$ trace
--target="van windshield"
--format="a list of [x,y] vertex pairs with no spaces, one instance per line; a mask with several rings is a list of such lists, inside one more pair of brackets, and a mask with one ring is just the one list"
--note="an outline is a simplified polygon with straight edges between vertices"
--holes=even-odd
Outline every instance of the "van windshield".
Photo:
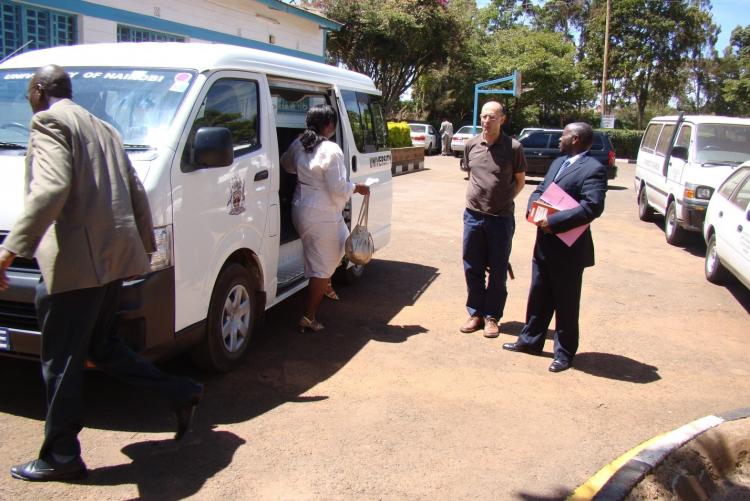
[[[124,144],[129,148],[149,148],[159,144],[162,136],[169,127],[182,100],[194,80],[195,72],[190,70],[126,68],[66,67],[73,84],[73,100],[101,119],[113,125],[121,134]],[[26,147],[29,135],[28,126],[33,113],[26,99],[27,88],[35,69],[0,69],[0,148]]]
[[750,158],[750,126],[731,124],[699,124],[697,128],[696,147],[696,161],[702,164],[739,164]]

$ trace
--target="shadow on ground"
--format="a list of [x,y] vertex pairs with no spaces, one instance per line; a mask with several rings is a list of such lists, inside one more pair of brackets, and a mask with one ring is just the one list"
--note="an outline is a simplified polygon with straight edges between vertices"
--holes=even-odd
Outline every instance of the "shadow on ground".
[[615,354],[591,352],[583,352],[576,355],[574,361],[574,369],[594,376],[640,384],[652,383],[661,379],[658,373],[658,368],[654,366],[637,361],[625,356]]
[[[244,439],[225,431],[213,431],[217,425],[247,421],[285,403],[303,404],[330,398],[326,395],[306,394],[309,390],[337,373],[369,342],[404,343],[411,336],[428,332],[421,325],[396,325],[389,323],[403,308],[411,306],[439,275],[436,268],[405,262],[372,260],[358,284],[351,286],[336,284],[341,301],[324,301],[318,317],[327,328],[319,333],[299,333],[296,326],[302,307],[303,294],[298,294],[269,310],[257,337],[256,344],[242,365],[229,374],[220,375],[200,373],[184,355],[164,365],[163,370],[192,377],[205,383],[205,396],[196,416],[194,430],[185,443],[176,448],[171,440],[142,442],[128,445],[122,452],[133,459],[133,463],[94,470],[85,483],[108,485],[136,482],[143,498],[179,499],[196,492],[208,478],[227,466]],[[174,429],[173,417],[165,403],[155,397],[143,394],[99,372],[87,372],[85,381],[86,427],[107,430],[173,433]],[[44,390],[38,362],[0,358],[0,411],[42,421],[45,408]],[[180,466],[200,462],[201,468]]]

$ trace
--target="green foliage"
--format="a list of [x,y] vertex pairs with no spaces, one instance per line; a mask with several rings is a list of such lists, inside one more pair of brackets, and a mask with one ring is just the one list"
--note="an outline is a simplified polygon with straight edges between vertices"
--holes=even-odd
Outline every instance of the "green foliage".
[[[611,16],[609,62],[610,87],[613,96],[625,103],[635,103],[638,111],[638,126],[642,128],[644,111],[649,102],[660,100],[666,103],[684,83],[680,78],[680,70],[689,58],[700,52],[707,39],[712,33],[709,13],[702,8],[702,3],[689,0],[675,0],[668,2],[661,0],[619,0],[611,3]],[[603,63],[604,26],[606,17],[605,0],[592,0],[587,14],[588,20],[581,33],[580,59],[590,78],[600,83]]]
[[408,147],[412,145],[410,134],[410,128],[406,122],[387,122],[388,134],[388,147],[393,148]]
[[400,97],[419,76],[432,67],[445,62],[452,53],[461,34],[455,17],[451,16],[441,0],[323,0],[325,15],[345,25],[341,29],[330,33],[328,40],[328,51],[332,62],[344,64],[348,68],[370,76],[383,94],[386,116],[390,116]]
[[726,103],[725,107],[728,114],[737,115],[750,115],[750,25],[744,28],[738,27],[733,30],[730,40],[730,46],[725,55],[724,67],[726,71],[721,91],[723,101]]
[[637,154],[644,131],[640,130],[610,129],[599,129],[608,134],[612,141],[617,157],[622,158],[635,159]]

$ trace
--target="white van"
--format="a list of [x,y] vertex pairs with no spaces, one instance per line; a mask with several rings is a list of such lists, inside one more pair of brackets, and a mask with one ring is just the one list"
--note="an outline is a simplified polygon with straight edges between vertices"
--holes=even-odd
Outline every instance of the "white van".
[[667,242],[676,246],[682,239],[685,231],[702,231],[707,205],[714,191],[734,168],[750,158],[750,119],[703,115],[693,116],[659,116],[651,120],[645,132],[638,152],[634,183],[637,196],[639,218],[644,221],[650,221],[655,211],[665,216],[664,230]]
[[[371,189],[368,226],[377,250],[389,242],[392,198],[391,159],[378,91],[369,77],[328,65],[257,50],[216,44],[132,43],[69,46],[21,54],[0,65],[0,241],[6,236],[23,207],[24,157],[31,111],[24,96],[31,76],[38,67],[51,63],[63,66],[72,76],[74,100],[118,129],[135,168],[149,195],[158,245],[149,274],[125,284],[119,311],[119,333],[133,347],[151,359],[164,358],[190,346],[199,364],[217,370],[228,370],[246,351],[256,325],[263,312],[306,286],[301,245],[290,218],[295,179],[279,168],[279,157],[304,128],[308,107],[329,102],[338,112],[338,128],[334,139],[343,149],[352,182],[378,179]],[[33,260],[16,259],[8,273],[12,286],[0,295],[0,354],[32,357],[40,352],[40,337],[33,305],[34,289],[41,273]],[[359,213],[362,197],[355,195],[344,213],[348,222]],[[343,261],[346,276],[353,281],[363,270]]]

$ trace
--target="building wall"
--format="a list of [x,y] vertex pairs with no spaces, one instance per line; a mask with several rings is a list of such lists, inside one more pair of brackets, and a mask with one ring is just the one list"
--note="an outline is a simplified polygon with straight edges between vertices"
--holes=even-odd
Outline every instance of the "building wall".
[[324,29],[338,29],[339,25],[320,16],[294,8],[276,0],[161,0],[157,3],[153,0],[26,0],[22,3],[32,7],[64,12],[75,15],[78,22],[78,43],[117,42],[117,25],[122,25],[182,37],[188,42],[203,42],[224,43],[263,49],[319,61],[324,59],[326,35]]

